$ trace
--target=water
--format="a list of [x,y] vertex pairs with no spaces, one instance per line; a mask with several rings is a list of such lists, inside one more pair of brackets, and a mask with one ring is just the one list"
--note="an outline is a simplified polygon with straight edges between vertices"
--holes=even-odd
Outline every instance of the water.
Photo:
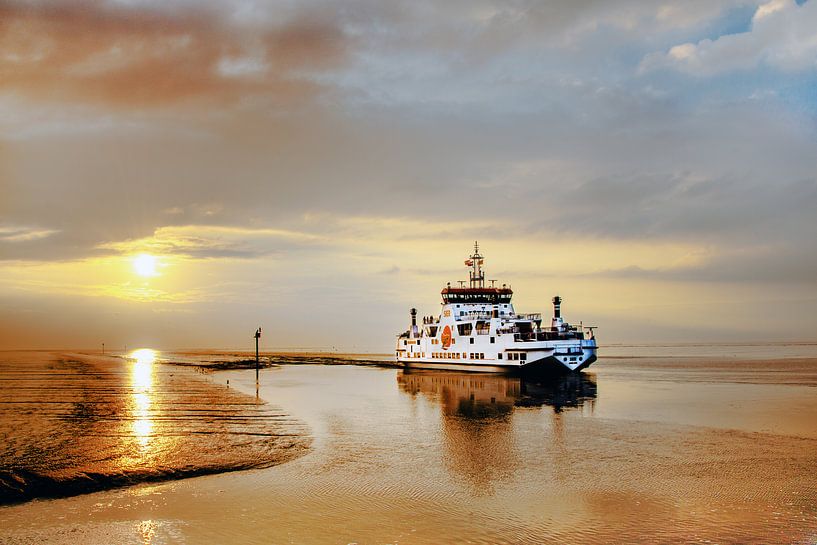
[[[817,530],[817,361],[799,358],[759,360],[624,358],[600,362],[582,376],[548,381],[446,372],[405,372],[396,369],[334,365],[294,365],[262,370],[259,395],[304,424],[313,441],[307,454],[275,467],[139,486],[64,499],[32,502],[0,509],[1,542],[244,543],[816,543]],[[230,387],[255,396],[255,371],[237,370],[207,374],[214,388]]]
[[0,433],[3,439],[0,449],[0,504],[40,497],[64,496],[147,481],[158,481],[216,472],[270,466],[305,453],[309,442],[303,425],[272,406],[223,387],[218,388],[189,369],[157,364],[153,350],[138,350],[127,360],[77,354],[53,355],[34,352],[5,354],[0,360]]

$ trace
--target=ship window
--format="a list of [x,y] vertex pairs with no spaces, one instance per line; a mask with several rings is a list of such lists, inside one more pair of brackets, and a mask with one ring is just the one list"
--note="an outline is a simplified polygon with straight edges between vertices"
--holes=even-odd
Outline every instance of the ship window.
[[480,359],[484,359],[485,354],[484,353],[480,353]]
[[522,353],[520,356],[521,360],[526,360],[526,353]]
[[474,344],[474,339],[473,337],[469,339],[470,343],[470,344]]
[[490,343],[495,343],[495,337],[491,336],[493,337],[490,337]]
[[502,353],[498,353],[497,357],[499,358],[497,359],[501,359],[499,360],[503,359],[503,357]]

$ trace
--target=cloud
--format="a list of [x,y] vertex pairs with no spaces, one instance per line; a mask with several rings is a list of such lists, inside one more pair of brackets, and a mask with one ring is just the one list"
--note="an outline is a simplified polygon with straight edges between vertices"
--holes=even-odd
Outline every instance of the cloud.
[[8,226],[0,226],[0,242],[19,243],[39,240],[50,236],[58,232],[57,230],[36,228],[32,227]]
[[804,252],[802,248],[787,244],[771,245],[745,246],[733,249],[723,248],[712,252],[693,263],[668,264],[650,268],[635,265],[619,268],[603,269],[587,275],[602,278],[643,279],[690,283],[703,283],[763,285],[778,285],[813,286],[817,285],[817,277],[814,273],[817,268],[817,258],[813,252]]
[[142,253],[188,257],[200,259],[213,258],[255,258],[279,254],[283,251],[316,244],[324,241],[321,237],[311,234],[281,229],[210,225],[180,225],[157,228],[151,237],[104,243],[97,245],[98,250],[109,250],[126,255]]
[[[814,263],[806,256],[817,255],[817,154],[813,78],[806,68],[814,4],[736,0],[543,2],[478,0],[391,2],[352,0],[339,5],[321,0],[107,0],[0,2],[0,218],[0,294],[15,294],[15,307],[51,282],[64,297],[117,299],[165,301],[168,306],[214,304],[196,326],[218,336],[278,312],[294,339],[314,321],[314,309],[362,316],[357,338],[389,338],[393,328],[383,316],[423,303],[435,309],[441,284],[462,277],[461,263],[476,238],[485,245],[491,273],[535,297],[563,285],[589,308],[614,307],[624,284],[636,295],[648,284],[658,299],[681,300],[714,281],[716,292],[774,286],[812,293]],[[140,251],[160,255],[167,266],[158,278],[137,279],[127,256]],[[168,335],[185,325],[171,321],[159,328]],[[682,72],[723,75],[705,80],[686,77]],[[354,338],[355,332],[337,328],[338,339]]]
[[673,46],[666,53],[654,52],[645,57],[640,66],[641,73],[660,68],[667,68],[698,76],[709,76],[720,73],[741,70],[745,71],[759,67],[767,67],[787,72],[817,71],[817,2],[811,1],[799,5],[793,0],[773,0],[759,6],[755,12],[750,30],[736,34],[724,35],[717,38],[685,43]]
[[28,2],[3,0],[0,4],[0,88],[47,100],[77,100],[126,106],[153,106],[193,100],[222,103],[257,94],[282,103],[298,102],[319,92],[321,87],[307,74],[337,65],[346,56],[347,40],[340,28],[316,16],[292,14],[290,18],[265,27],[239,25],[208,5],[182,6],[168,3],[164,9],[144,3],[112,3],[89,0]]

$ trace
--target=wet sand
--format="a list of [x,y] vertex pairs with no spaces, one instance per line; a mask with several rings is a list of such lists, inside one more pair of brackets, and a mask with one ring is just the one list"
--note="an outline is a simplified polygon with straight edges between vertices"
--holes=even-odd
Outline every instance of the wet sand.
[[[261,368],[275,367],[281,365],[313,364],[324,365],[352,365],[390,367],[395,368],[399,366],[391,355],[347,354],[331,352],[305,352],[301,353],[283,352],[261,352],[258,363]],[[188,350],[165,353],[161,357],[162,361],[176,365],[197,367],[205,370],[255,369],[257,365],[254,352],[240,351],[214,351]]]
[[215,385],[195,372],[150,361],[150,352],[136,360],[81,354],[3,353],[0,358],[0,462],[0,505],[41,497],[61,497],[143,482],[167,480],[218,472],[272,466],[305,453],[310,441],[304,426],[281,411],[246,394]]
[[[307,454],[275,467],[124,488],[58,500],[36,501],[0,509],[1,543],[554,543],[635,543],[810,544],[817,542],[817,359],[756,360],[623,358],[602,362],[580,377],[543,381],[445,372],[408,372],[375,367],[299,365],[262,369],[260,395],[307,424],[314,441]],[[255,390],[254,370],[216,371],[206,376],[217,386],[226,382],[251,395]]]

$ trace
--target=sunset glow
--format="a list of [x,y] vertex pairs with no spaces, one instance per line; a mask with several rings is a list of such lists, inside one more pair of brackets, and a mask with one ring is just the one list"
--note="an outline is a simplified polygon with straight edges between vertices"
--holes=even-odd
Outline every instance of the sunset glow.
[[150,443],[154,425],[152,414],[153,393],[152,392],[154,367],[157,352],[148,348],[133,350],[128,356],[134,361],[131,370],[131,381],[132,393],[130,397],[132,417],[132,432],[144,454]]
[[157,276],[157,257],[147,254],[141,254],[133,257],[133,266],[136,273],[141,276],[146,277]]
[[[604,5],[583,10],[578,3],[556,2],[527,7],[491,2],[476,5],[408,4],[403,11],[372,3],[353,10],[327,10],[324,5],[245,2],[45,2],[0,7],[3,52],[0,56],[0,303],[0,347],[97,346],[101,338],[116,345],[234,346],[259,324],[276,324],[264,341],[276,346],[390,351],[393,332],[404,326],[408,307],[429,314],[437,310],[439,289],[466,276],[460,265],[477,238],[485,251],[487,276],[511,283],[527,311],[544,311],[555,292],[564,296],[564,312],[597,323],[606,341],[630,342],[648,325],[654,340],[811,340],[817,327],[815,280],[817,132],[813,86],[817,2],[780,1]],[[317,314],[334,327],[310,329]]]
[[11,543],[338,543],[623,543],[817,543],[817,19],[817,0],[0,0],[0,438],[0,541]]

